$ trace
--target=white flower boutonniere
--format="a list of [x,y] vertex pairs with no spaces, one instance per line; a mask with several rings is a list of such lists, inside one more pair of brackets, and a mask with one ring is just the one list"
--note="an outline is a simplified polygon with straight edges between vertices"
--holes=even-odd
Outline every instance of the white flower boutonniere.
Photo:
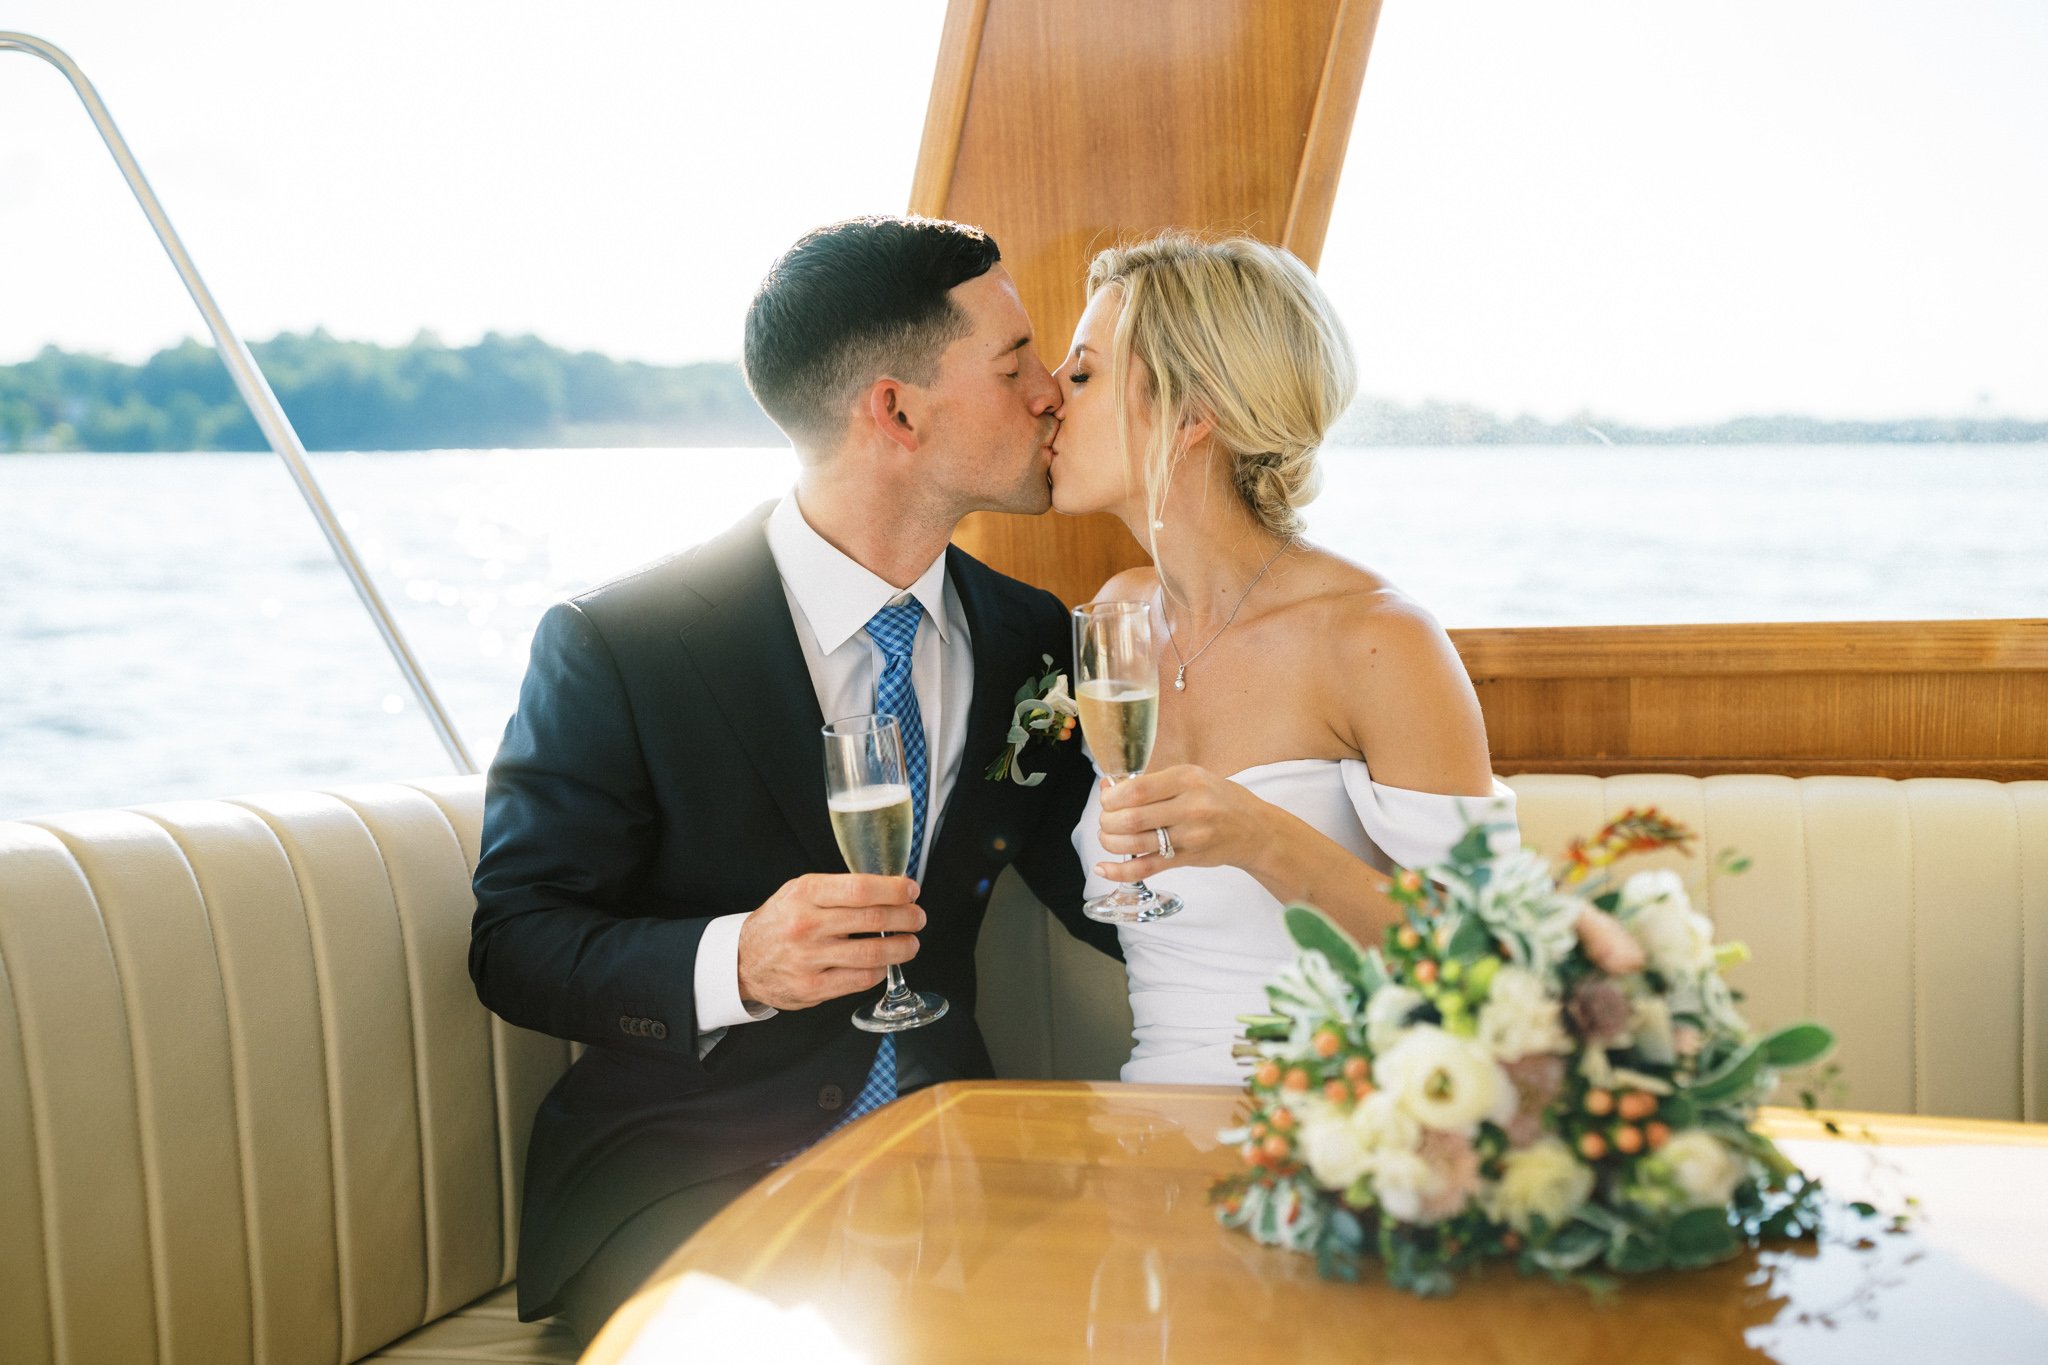
[[1041,655],[1047,672],[1027,679],[1016,694],[1012,721],[1005,746],[984,772],[986,780],[999,781],[1007,777],[1019,785],[1031,788],[1044,780],[1045,772],[1026,774],[1019,761],[1026,748],[1034,744],[1053,745],[1071,738],[1078,721],[1078,706],[1070,695],[1067,674],[1056,670],[1052,656]]

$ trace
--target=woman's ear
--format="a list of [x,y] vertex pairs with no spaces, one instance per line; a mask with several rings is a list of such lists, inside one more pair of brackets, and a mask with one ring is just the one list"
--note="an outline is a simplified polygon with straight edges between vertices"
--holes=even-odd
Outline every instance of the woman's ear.
[[1185,451],[1193,450],[1207,441],[1214,432],[1215,424],[1213,416],[1205,410],[1195,409],[1183,415],[1178,426],[1180,448]]
[[876,431],[908,453],[913,453],[920,447],[921,425],[911,414],[910,409],[916,402],[915,390],[899,381],[885,376],[874,383],[867,392],[865,415]]

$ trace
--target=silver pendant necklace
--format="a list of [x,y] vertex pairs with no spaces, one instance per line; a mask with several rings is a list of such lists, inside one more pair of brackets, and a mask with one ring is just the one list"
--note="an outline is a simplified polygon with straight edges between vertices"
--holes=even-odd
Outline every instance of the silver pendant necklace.
[[1186,691],[1186,675],[1189,668],[1231,625],[1254,589],[1272,565],[1294,542],[1292,537],[1282,542],[1253,578],[1226,620],[1192,656],[1182,657],[1170,620],[1166,615],[1163,576],[1160,588],[1160,607],[1162,619],[1165,623],[1169,641],[1179,665],[1173,685],[1175,692]]

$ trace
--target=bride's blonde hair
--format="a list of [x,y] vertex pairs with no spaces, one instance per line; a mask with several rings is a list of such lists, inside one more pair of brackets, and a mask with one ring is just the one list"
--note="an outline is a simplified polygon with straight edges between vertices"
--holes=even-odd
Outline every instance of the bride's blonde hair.
[[1356,390],[1355,360],[1346,333],[1311,271],[1293,254],[1246,237],[1206,238],[1170,230],[1143,242],[1102,251],[1093,259],[1086,284],[1089,297],[1111,286],[1121,291],[1123,307],[1112,342],[1109,382],[1116,397],[1117,423],[1128,460],[1127,382],[1132,356],[1142,361],[1148,374],[1154,437],[1143,458],[1149,526],[1158,527],[1174,467],[1186,452],[1178,432],[1183,419],[1204,415],[1211,420],[1216,441],[1230,456],[1234,488],[1263,527],[1276,536],[1292,537],[1304,527],[1299,511],[1321,490],[1315,454],[1329,428],[1349,405]]

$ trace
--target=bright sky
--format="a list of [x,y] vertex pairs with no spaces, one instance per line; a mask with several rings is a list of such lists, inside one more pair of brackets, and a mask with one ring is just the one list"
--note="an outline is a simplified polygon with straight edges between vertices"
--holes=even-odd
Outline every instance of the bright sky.
[[[1627,421],[1672,422],[1790,409],[1834,417],[2001,412],[2048,419],[2048,27],[2042,0],[1741,0],[1685,9],[1617,0],[1534,7],[1523,0],[1388,0],[1322,270],[1360,345],[1365,391],[1407,401],[1433,397],[1555,417],[1584,408]],[[944,0],[527,3],[523,1],[0,0],[0,29],[22,29],[66,47],[96,81],[228,314],[247,337],[312,327],[395,344],[425,326],[458,343],[490,330],[533,331],[559,344],[661,362],[736,356],[744,301],[772,256],[813,223],[906,204]],[[0,67],[0,363],[53,343],[134,358],[202,328],[68,88],[41,62],[8,54]]]

